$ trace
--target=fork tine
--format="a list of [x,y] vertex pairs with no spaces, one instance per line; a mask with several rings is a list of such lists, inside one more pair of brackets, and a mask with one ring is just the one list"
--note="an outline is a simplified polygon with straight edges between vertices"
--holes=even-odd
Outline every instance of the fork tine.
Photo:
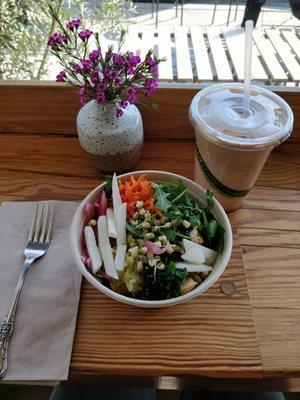
[[45,243],[50,243],[52,231],[53,223],[54,209],[54,205],[51,207],[51,211],[49,221],[48,227],[47,234],[46,238]]
[[49,213],[50,209],[50,205],[48,203],[46,210],[44,210],[43,220],[43,224],[39,240],[39,242],[42,242],[42,244],[45,240],[46,232],[48,225]]
[[37,220],[36,222],[34,235],[33,242],[37,242],[39,237],[39,233],[41,229],[41,225],[43,214],[44,206],[42,203],[41,207],[39,207]]
[[35,207],[33,216],[32,221],[31,227],[28,239],[28,241],[32,241],[34,236],[36,222],[38,211],[38,204],[37,202]]

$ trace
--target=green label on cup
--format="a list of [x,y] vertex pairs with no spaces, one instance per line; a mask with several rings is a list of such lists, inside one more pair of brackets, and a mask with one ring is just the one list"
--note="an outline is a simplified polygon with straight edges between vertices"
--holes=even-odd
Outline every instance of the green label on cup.
[[225,196],[228,197],[234,198],[235,197],[244,197],[250,192],[251,188],[244,190],[237,190],[229,188],[221,183],[212,173],[207,166],[204,161],[199,151],[198,147],[196,147],[196,154],[199,165],[204,175],[207,180],[211,185],[214,188],[220,193]]

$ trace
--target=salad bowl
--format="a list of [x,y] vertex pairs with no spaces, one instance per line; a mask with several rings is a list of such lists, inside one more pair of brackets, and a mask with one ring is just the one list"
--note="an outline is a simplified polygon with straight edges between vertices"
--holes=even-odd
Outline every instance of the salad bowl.
[[[146,308],[155,308],[171,306],[185,302],[203,293],[217,281],[224,271],[229,261],[232,249],[232,233],[230,223],[224,210],[218,201],[213,197],[211,212],[216,221],[225,231],[223,236],[224,242],[222,249],[219,253],[208,276],[192,290],[185,294],[175,297],[162,300],[146,300],[127,296],[117,292],[108,287],[96,276],[87,268],[82,259],[84,227],[86,220],[85,208],[87,204],[96,202],[101,192],[104,188],[106,182],[104,182],[90,192],[80,204],[73,218],[71,229],[71,248],[74,259],[77,266],[85,278],[96,288],[101,292],[114,300],[131,305]],[[206,207],[206,191],[201,187],[191,180],[176,174],[160,171],[151,170],[147,171],[138,171],[121,175],[116,178],[122,181],[132,176],[137,178],[143,174],[146,174],[147,178],[153,182],[160,184],[171,181],[181,180],[185,187],[189,196],[194,200],[198,202],[200,207]]]

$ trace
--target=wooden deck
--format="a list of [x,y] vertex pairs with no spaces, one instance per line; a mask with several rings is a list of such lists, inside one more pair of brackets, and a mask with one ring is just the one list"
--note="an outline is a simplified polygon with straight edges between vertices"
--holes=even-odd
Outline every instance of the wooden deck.
[[[244,30],[240,28],[207,28],[180,26],[170,27],[163,24],[156,29],[151,26],[141,26],[133,25],[128,28],[128,32],[124,48],[138,53],[143,56],[149,48],[153,48],[155,54],[159,57],[166,57],[166,62],[161,64],[159,71],[159,76],[162,81],[171,82],[192,82],[199,83],[215,81],[225,82],[230,81],[242,81],[244,66]],[[254,81],[272,85],[284,85],[299,86],[300,76],[300,29],[281,28],[281,29],[256,29],[254,35],[252,69],[252,77]]]

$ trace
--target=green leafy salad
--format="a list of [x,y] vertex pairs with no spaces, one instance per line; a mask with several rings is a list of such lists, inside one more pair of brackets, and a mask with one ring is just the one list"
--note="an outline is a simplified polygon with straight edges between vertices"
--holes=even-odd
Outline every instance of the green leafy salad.
[[131,176],[123,181],[117,180],[116,175],[107,177],[106,184],[95,203],[88,203],[85,207],[86,218],[83,239],[82,261],[88,270],[112,290],[126,296],[144,300],[163,300],[173,298],[188,293],[201,283],[209,275],[218,256],[223,249],[225,231],[218,223],[211,212],[213,204],[213,194],[209,189],[206,193],[206,207],[201,207],[198,202],[190,197],[184,184],[181,180],[159,183],[151,182],[144,173],[138,177]]

